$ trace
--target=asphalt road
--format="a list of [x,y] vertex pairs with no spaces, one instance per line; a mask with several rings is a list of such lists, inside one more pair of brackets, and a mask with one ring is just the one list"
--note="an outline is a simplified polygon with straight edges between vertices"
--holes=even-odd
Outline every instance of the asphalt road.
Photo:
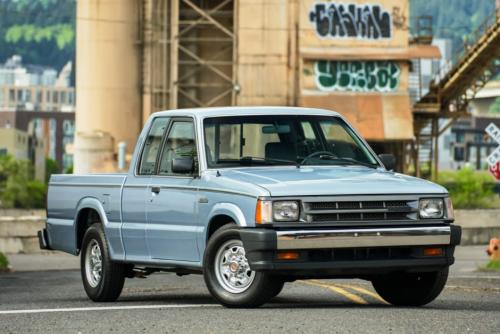
[[82,286],[79,271],[72,270],[37,272],[17,272],[0,275],[0,333],[105,333],[109,332],[128,333],[142,332],[161,333],[221,333],[225,332],[266,333],[276,332],[297,333],[330,333],[334,332],[351,333],[403,333],[407,332],[444,333],[500,333],[500,275],[488,273],[466,274],[454,269],[445,290],[435,302],[422,308],[400,308],[389,306],[378,297],[368,282],[357,280],[335,280],[301,281],[287,284],[281,294],[269,303],[257,309],[229,309],[221,307],[212,299],[204,285],[202,277],[196,275],[181,277],[169,273],[155,274],[145,279],[128,280],[119,301],[114,303],[93,303],[87,299]]

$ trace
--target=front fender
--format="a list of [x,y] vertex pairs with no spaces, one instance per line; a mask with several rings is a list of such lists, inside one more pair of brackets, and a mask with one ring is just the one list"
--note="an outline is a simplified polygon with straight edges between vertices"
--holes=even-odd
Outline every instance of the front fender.
[[241,209],[236,205],[232,203],[216,203],[213,207],[208,216],[208,219],[205,226],[208,226],[213,217],[220,215],[225,215],[231,217],[238,226],[243,227],[248,226],[246,219]]

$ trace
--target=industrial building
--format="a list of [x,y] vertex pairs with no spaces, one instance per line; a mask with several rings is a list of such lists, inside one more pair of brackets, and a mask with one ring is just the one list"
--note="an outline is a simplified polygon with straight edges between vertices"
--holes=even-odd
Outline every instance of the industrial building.
[[[399,162],[398,170],[406,171],[413,165],[418,172],[418,149],[424,136],[420,133],[431,126],[430,140],[436,142],[439,131],[435,128],[439,117],[450,118],[442,106],[445,100],[432,89],[414,109],[410,96],[410,72],[419,70],[410,64],[423,58],[440,58],[439,49],[431,44],[432,34],[430,23],[423,20],[417,24],[417,34],[409,35],[409,0],[344,0],[328,1],[306,0],[97,0],[77,2],[77,40],[76,75],[77,101],[75,151],[75,172],[90,172],[114,169],[118,143],[125,143],[129,157],[142,125],[151,113],[161,110],[192,107],[209,107],[233,105],[279,105],[317,107],[338,111],[350,121],[379,153],[395,153]],[[455,89],[450,94],[462,94]]]

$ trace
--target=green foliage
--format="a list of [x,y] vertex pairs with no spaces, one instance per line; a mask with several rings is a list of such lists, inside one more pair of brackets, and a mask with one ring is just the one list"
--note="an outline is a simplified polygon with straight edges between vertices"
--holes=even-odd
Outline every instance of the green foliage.
[[500,261],[490,261],[486,266],[487,269],[491,269],[500,270]]
[[67,167],[64,171],[65,174],[73,174],[74,170],[74,169],[73,165],[71,165]]
[[45,207],[46,188],[45,184],[33,178],[33,167],[29,161],[19,160],[15,160],[9,155],[0,157],[0,207],[5,208],[41,208]]
[[490,105],[489,112],[492,113],[500,113],[500,97],[497,97],[491,106]]
[[494,201],[494,191],[493,193],[494,182],[492,176],[486,172],[475,171],[469,168],[464,168],[456,172],[440,172],[438,182],[439,183],[447,188],[451,197],[455,208],[471,209],[482,208],[491,208]]
[[9,262],[6,256],[1,252],[0,253],[0,270],[5,269],[7,269],[9,266]]
[[[483,0],[479,1],[463,0],[434,1],[424,0],[410,0],[410,13],[412,17],[428,15],[433,16],[433,33],[434,37],[451,39],[453,43],[453,47],[452,54],[459,54],[463,48],[464,42],[473,40],[473,32],[477,30],[484,21],[493,15],[495,8],[495,0]],[[416,23],[412,19],[412,25]],[[415,31],[413,25],[411,31]]]
[[40,6],[45,9],[46,9],[51,5],[55,4],[59,1],[55,0],[16,0],[14,1],[18,10],[25,10],[31,8]]
[[48,183],[52,174],[57,174],[59,171],[59,169],[57,161],[53,159],[47,158],[46,157],[45,164],[45,179],[46,183]]
[[50,41],[55,40],[59,49],[63,49],[72,43],[74,39],[74,28],[69,24],[58,24],[44,27],[40,27],[30,24],[26,24],[22,25],[16,25],[9,27],[5,35],[5,40],[10,43],[17,43],[21,40],[29,43],[34,42],[39,43],[43,41]]
[[15,54],[21,55],[24,63],[41,65],[54,67],[59,70],[69,61],[74,59],[75,49],[75,34],[76,0],[0,0],[0,62],[4,62],[8,58]]

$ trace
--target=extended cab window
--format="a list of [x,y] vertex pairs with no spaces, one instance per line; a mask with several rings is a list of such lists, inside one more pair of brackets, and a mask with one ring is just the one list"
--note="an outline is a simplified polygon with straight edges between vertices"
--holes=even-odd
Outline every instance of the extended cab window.
[[169,130],[162,152],[160,164],[159,174],[164,175],[173,175],[172,168],[172,163],[175,158],[190,157],[196,160],[197,156],[194,127],[193,122],[188,120],[174,120]]
[[168,118],[155,118],[146,138],[140,162],[139,170],[138,174],[143,175],[151,175],[155,172],[157,156],[161,146],[162,139],[168,123]]

